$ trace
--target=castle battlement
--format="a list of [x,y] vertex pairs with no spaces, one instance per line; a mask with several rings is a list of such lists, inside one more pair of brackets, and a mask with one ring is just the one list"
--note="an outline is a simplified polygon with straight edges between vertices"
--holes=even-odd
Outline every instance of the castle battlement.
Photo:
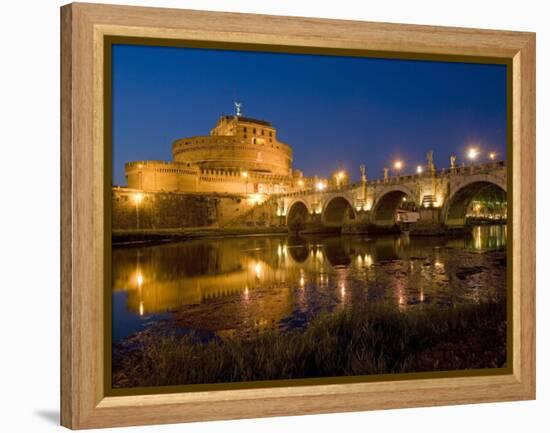
[[208,193],[216,192],[227,193],[277,193],[290,191],[293,187],[297,173],[302,172],[292,170],[292,146],[278,140],[277,131],[270,122],[247,117],[222,115],[209,135],[184,137],[176,140],[172,143],[172,161],[144,160],[125,163],[125,170],[128,187],[145,191],[203,192]]

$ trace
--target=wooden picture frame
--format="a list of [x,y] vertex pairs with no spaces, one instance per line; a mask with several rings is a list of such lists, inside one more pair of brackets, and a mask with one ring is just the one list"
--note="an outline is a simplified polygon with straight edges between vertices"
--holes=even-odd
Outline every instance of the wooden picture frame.
[[[61,8],[61,368],[61,424],[72,429],[304,414],[531,399],[535,398],[535,39],[534,33],[424,26],[166,9],[75,3]],[[277,46],[284,50],[300,49],[341,51],[352,50],[384,56],[400,55],[410,58],[426,58],[432,55],[474,58],[493,58],[509,61],[512,67],[511,176],[513,224],[512,231],[512,351],[513,367],[509,374],[390,380],[371,382],[173,393],[151,395],[107,396],[105,392],[104,303],[104,276],[109,264],[105,262],[104,247],[110,235],[106,229],[104,181],[109,154],[104,145],[104,121],[109,112],[104,103],[104,85],[105,39],[113,36],[195,41],[211,44],[251,44],[259,46]]]

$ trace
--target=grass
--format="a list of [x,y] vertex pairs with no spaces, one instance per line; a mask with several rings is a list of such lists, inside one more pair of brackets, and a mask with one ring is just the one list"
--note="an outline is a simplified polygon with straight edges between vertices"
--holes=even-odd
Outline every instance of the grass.
[[131,346],[116,349],[113,364],[113,387],[157,386],[338,376],[504,367],[506,362],[506,302],[495,302],[444,309],[428,306],[403,312],[377,305],[350,309],[328,315],[323,315],[314,320],[305,331],[293,331],[285,333],[267,332],[246,340],[216,338],[203,343],[194,333],[183,336],[167,336],[149,335],[139,339]]

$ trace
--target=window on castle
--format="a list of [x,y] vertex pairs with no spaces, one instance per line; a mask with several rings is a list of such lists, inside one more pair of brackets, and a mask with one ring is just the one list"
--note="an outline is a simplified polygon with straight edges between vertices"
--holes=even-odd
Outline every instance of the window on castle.
[[253,128],[253,134],[256,134],[256,128]]

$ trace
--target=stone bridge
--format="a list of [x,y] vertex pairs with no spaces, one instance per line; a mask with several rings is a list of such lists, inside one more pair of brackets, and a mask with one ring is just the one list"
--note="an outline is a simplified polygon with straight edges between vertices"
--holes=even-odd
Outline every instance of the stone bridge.
[[397,226],[397,210],[407,201],[417,217],[411,227],[432,227],[459,228],[465,225],[466,213],[474,197],[487,187],[507,192],[507,170],[505,161],[495,161],[490,163],[437,170],[433,169],[419,174],[387,177],[379,180],[364,180],[359,183],[339,186],[328,187],[322,190],[312,189],[273,196],[266,203],[272,216],[270,220],[278,225],[330,228],[354,227],[387,228]]

